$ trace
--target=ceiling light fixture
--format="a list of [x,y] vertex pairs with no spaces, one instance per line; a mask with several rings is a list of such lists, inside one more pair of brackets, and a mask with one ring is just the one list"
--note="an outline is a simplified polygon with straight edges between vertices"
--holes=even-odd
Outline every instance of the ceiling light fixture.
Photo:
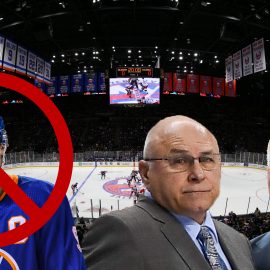
[[258,20],[261,20],[261,16],[260,15],[256,13],[255,16]]

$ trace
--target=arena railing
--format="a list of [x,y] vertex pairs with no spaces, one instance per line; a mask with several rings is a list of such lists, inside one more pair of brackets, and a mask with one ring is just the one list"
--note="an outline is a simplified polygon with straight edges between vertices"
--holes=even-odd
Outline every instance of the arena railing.
[[[86,152],[78,153],[74,153],[74,162],[100,161],[137,161],[142,159],[142,152],[126,151],[88,151]],[[14,152],[6,154],[6,164],[11,164],[33,162],[55,162],[59,160],[59,156],[57,152],[49,153],[39,153],[31,151],[26,151],[24,152]],[[267,165],[266,154],[264,153],[238,152],[240,153],[226,154],[221,153],[221,161],[225,163],[225,162],[238,163],[248,164]]]

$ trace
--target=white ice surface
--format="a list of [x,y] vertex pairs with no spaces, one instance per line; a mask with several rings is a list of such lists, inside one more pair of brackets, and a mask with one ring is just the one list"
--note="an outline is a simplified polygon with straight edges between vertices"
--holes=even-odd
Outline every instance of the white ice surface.
[[[121,209],[133,205],[133,198],[129,199],[129,196],[122,196],[114,195],[106,191],[102,186],[107,182],[113,180],[118,179],[117,184],[120,184],[127,193],[125,194],[130,194],[130,189],[126,186],[126,179],[134,167],[74,167],[70,184],[78,182],[79,191],[73,196],[70,186],[67,191],[67,196],[70,202],[71,206],[76,203],[79,210],[79,216],[92,217],[91,206],[91,198],[92,202],[93,216],[98,218],[99,214],[100,203],[101,201],[101,214],[105,213],[111,210]],[[240,214],[252,213],[257,206],[264,213],[268,208],[268,191],[266,175],[266,170],[243,167],[222,167],[221,192],[219,197],[211,209],[211,213],[215,216],[227,214],[231,211]],[[6,169],[7,174],[15,174],[32,177],[49,181],[55,183],[58,171],[58,167],[25,167],[23,168]],[[107,170],[106,180],[101,180],[100,173],[101,170]]]

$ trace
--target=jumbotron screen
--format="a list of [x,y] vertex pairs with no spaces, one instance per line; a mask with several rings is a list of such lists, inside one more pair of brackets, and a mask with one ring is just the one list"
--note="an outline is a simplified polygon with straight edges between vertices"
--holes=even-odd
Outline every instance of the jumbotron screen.
[[117,78],[110,78],[109,94],[110,96],[110,104],[160,104],[160,78],[155,78],[129,77],[119,77]]

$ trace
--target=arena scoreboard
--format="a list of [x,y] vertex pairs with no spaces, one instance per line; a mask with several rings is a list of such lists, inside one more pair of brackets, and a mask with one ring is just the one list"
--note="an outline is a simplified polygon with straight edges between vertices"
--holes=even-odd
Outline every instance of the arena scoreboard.
[[153,69],[150,67],[120,67],[116,68],[116,77],[153,77]]

